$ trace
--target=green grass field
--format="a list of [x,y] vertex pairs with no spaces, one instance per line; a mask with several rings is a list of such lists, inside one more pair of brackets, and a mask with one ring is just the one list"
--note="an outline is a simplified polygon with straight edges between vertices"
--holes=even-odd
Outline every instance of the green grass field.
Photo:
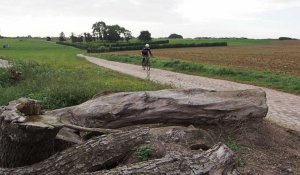
[[[15,66],[9,69],[0,68],[0,105],[6,105],[9,101],[17,99],[22,96],[41,100],[45,108],[50,109],[63,107],[81,103],[91,98],[96,94],[105,91],[130,91],[153,90],[168,88],[168,86],[160,85],[121,74],[93,65],[82,59],[77,57],[76,54],[81,53],[81,50],[70,47],[58,45],[51,42],[23,39],[0,39],[0,46],[7,43],[11,46],[7,49],[0,48],[0,56],[14,63]],[[15,69],[22,72],[23,81],[17,83],[11,79],[10,70]]]

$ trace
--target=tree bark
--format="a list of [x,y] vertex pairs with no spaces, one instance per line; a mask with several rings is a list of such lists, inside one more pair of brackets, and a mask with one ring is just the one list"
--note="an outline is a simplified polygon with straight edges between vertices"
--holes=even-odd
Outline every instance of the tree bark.
[[233,172],[234,158],[234,154],[226,145],[222,144],[218,144],[211,149],[200,153],[194,152],[187,155],[176,152],[171,152],[161,159],[157,159],[130,165],[116,168],[109,170],[90,173],[84,173],[84,175],[134,175],[139,174],[156,175],[160,174],[179,175],[202,175],[208,174],[218,175],[225,174]]
[[110,166],[120,161],[129,154],[137,147],[147,141],[149,136],[149,129],[147,128],[138,129],[119,133],[114,133],[107,136],[101,136],[87,141],[82,144],[75,145],[70,148],[66,150],[56,154],[45,160],[39,163],[29,166],[17,168],[10,169],[6,169],[0,168],[0,174],[2,175],[13,174],[24,175],[22,174],[40,175],[46,175],[69,174],[78,174],[86,172],[92,172],[103,169]]
[[[87,174],[173,174],[219,174],[226,173],[226,171],[231,170],[234,164],[234,154],[228,147],[220,143],[205,152],[201,150],[182,150],[170,151],[161,158],[115,168],[118,164],[126,159],[143,144],[155,141],[165,141],[164,145],[169,144],[180,144],[184,145],[196,137],[191,135],[197,130],[182,127],[153,129],[142,128],[108,135],[94,138],[84,143],[75,145],[59,153],[58,153],[43,161],[30,166],[10,169],[6,169],[0,168],[0,175],[15,174],[21,175],[26,174],[39,175],[74,174],[86,173]],[[185,138],[186,135],[189,139]],[[107,170],[111,168],[115,169]]]
[[250,90],[218,92],[199,89],[187,89],[185,90],[167,90],[147,92],[127,92],[101,96],[86,102],[80,105],[47,112],[47,114],[57,116],[74,124],[87,127],[116,128],[140,124],[164,123],[167,124],[201,124],[216,123],[220,121],[230,122],[252,120],[257,119],[261,119],[266,116],[268,109],[266,102],[266,94],[262,89]]
[[[131,174],[143,172],[148,174],[152,172],[163,173],[168,171],[175,174],[188,174],[223,173],[227,167],[231,166],[233,154],[226,146],[220,144],[205,153],[191,149],[202,148],[202,142],[195,141],[200,137],[201,133],[193,129],[172,128],[148,129],[139,129],[115,133],[112,129],[141,124],[163,123],[168,124],[204,124],[217,123],[221,121],[230,122],[262,119],[267,114],[266,95],[263,90],[252,90],[225,92],[219,92],[196,89],[186,90],[166,90],[151,92],[118,93],[99,97],[77,106],[50,111],[42,115],[40,103],[34,100],[22,99],[12,102],[7,107],[0,107],[0,167],[0,174],[71,174],[90,173],[96,171],[102,173]],[[124,167],[117,168],[109,171],[100,171],[104,169],[113,167],[130,155],[141,145],[150,142],[161,143],[165,148],[165,152],[174,151],[163,158],[141,163],[127,167],[129,171]],[[112,134],[91,139],[85,142],[74,135],[70,138],[60,133],[60,139],[68,138],[67,142],[78,143],[68,149],[53,155],[55,135],[63,127],[91,132],[108,132]],[[5,169],[5,168],[24,166],[19,168]]]

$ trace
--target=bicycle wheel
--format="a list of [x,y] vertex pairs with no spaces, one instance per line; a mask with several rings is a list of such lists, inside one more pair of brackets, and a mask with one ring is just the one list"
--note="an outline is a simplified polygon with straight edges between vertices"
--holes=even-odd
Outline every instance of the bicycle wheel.
[[142,61],[141,65],[142,63],[142,67],[145,71],[146,63],[146,59],[144,58],[143,57]]
[[146,60],[146,70],[149,71],[150,71],[151,66],[150,63],[150,59],[148,57]]

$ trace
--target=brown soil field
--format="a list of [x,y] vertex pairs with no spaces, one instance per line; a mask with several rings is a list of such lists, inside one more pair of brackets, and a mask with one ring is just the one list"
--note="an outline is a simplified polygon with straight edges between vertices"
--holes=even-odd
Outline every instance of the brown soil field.
[[[270,44],[266,45],[238,46],[219,47],[193,48],[186,48],[164,49],[156,49],[152,51],[155,57],[168,58],[187,60],[202,63],[214,65],[236,67],[245,69],[264,70],[268,70],[282,73],[286,73],[294,75],[300,75],[300,41],[296,40],[291,41],[275,41]],[[124,51],[122,52],[116,52],[113,54],[121,54],[137,55],[141,54],[137,51]]]

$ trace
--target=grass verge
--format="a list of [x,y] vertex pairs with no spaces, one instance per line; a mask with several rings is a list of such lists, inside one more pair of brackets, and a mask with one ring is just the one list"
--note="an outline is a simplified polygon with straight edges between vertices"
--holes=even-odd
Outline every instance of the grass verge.
[[[5,105],[10,101],[15,100],[21,97],[29,97],[42,101],[44,108],[49,109],[59,108],[79,104],[91,98],[96,94],[105,91],[133,91],[158,90],[170,87],[142,80],[111,71],[92,64],[76,56],[81,50],[70,47],[62,46],[47,42],[34,40],[5,39],[10,45],[10,49],[0,49],[0,56],[5,58],[12,62],[14,66],[8,69],[0,68],[0,106]],[[14,81],[11,75],[12,69],[22,72],[22,79],[19,83]],[[0,46],[2,41],[0,39]]]

